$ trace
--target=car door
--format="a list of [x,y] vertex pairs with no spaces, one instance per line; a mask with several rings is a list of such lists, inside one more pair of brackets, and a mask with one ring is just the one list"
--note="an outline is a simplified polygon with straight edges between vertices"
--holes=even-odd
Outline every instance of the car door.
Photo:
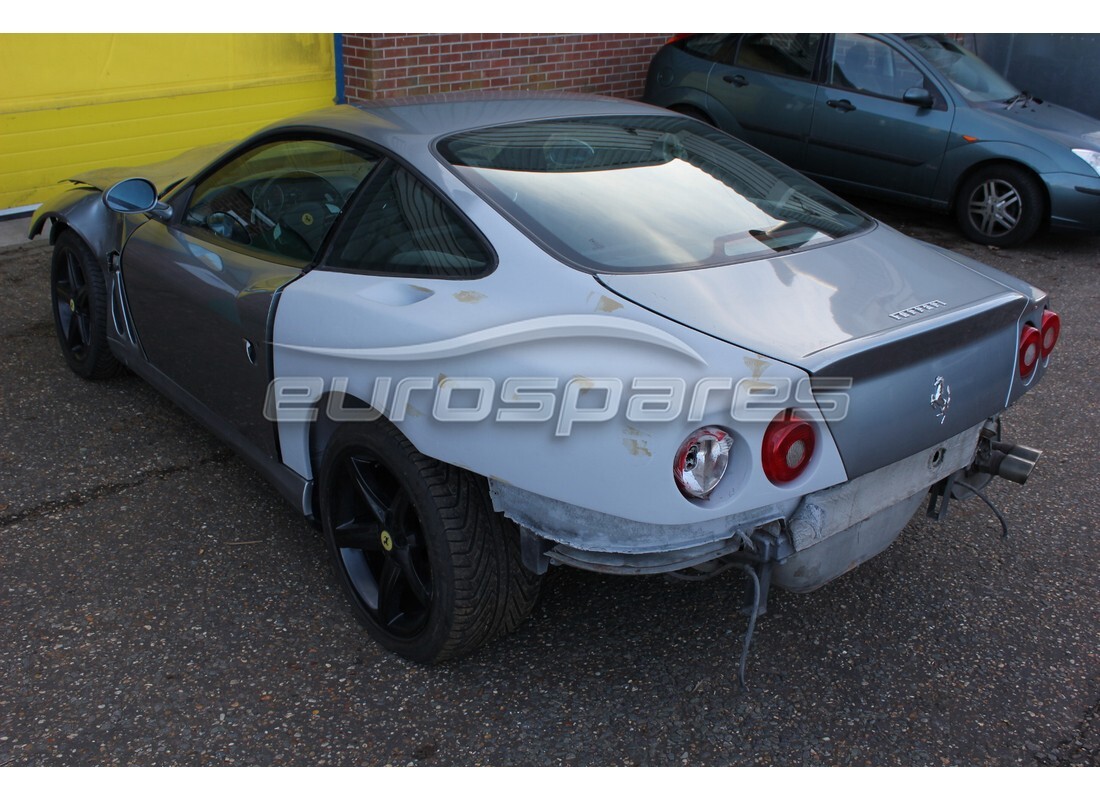
[[736,120],[736,127],[727,126],[736,135],[793,167],[801,168],[804,158],[805,144],[810,132],[816,95],[816,85],[813,80],[823,35],[813,34],[744,34],[728,63],[719,63],[713,68],[708,81],[708,94]]
[[276,295],[313,261],[327,233],[352,193],[377,161],[375,157],[337,142],[298,139],[266,142],[243,151],[202,178],[182,198],[169,225],[153,220],[139,228],[127,242],[120,261],[132,321],[147,362],[157,371],[268,455],[275,455],[274,427],[261,416],[265,394],[271,377],[270,320]]
[[953,107],[929,76],[901,51],[885,41],[858,34],[839,34],[833,37],[824,79],[817,92],[804,170],[813,176],[857,188],[909,200],[927,198],[932,194],[947,145],[954,115]]

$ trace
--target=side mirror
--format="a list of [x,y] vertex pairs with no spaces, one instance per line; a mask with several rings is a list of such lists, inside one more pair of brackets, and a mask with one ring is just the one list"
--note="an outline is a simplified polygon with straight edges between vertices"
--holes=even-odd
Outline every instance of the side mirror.
[[167,204],[159,202],[156,187],[150,180],[142,178],[130,178],[117,183],[108,189],[102,196],[103,203],[112,211],[125,214],[150,213],[158,218],[166,220],[171,218],[171,209]]
[[903,95],[903,102],[922,108],[931,108],[934,104],[931,93],[926,89],[922,87],[914,87],[905,91]]

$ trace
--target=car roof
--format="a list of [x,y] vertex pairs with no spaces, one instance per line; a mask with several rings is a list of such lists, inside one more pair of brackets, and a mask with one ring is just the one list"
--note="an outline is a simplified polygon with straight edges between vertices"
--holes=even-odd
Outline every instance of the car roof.
[[411,137],[435,138],[439,136],[470,129],[528,121],[583,116],[638,115],[667,116],[675,113],[639,102],[591,94],[556,92],[506,91],[483,91],[418,96],[331,107],[284,120],[266,129],[265,133],[290,128],[321,128],[368,139],[384,146],[397,146]]

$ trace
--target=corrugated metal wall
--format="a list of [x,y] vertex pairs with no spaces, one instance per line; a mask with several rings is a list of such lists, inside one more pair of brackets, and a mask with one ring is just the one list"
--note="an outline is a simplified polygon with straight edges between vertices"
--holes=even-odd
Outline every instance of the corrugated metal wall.
[[1100,34],[974,34],[972,43],[968,43],[980,57],[1004,75],[1018,88],[1050,101],[1076,110],[1100,119],[1100,85],[1097,81],[1097,71],[1100,64]]
[[324,34],[2,34],[0,44],[0,209],[33,205],[56,191],[56,182],[80,171],[107,166],[139,165],[169,157],[194,146],[237,139],[279,118],[333,104],[336,93],[333,35]]

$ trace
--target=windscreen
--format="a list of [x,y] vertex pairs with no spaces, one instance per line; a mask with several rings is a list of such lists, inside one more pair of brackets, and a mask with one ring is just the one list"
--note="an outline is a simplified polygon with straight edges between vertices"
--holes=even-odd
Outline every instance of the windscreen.
[[906,37],[906,41],[925,57],[933,65],[971,102],[1010,101],[1019,94],[1018,90],[991,67],[974,54],[957,43],[943,36],[917,35]]
[[819,246],[868,228],[873,223],[861,213],[791,169],[711,127],[683,117],[617,116],[540,121],[481,129],[452,136],[440,142],[439,151],[460,176],[538,242],[565,261],[598,272],[633,272],[696,268],[759,258]]

